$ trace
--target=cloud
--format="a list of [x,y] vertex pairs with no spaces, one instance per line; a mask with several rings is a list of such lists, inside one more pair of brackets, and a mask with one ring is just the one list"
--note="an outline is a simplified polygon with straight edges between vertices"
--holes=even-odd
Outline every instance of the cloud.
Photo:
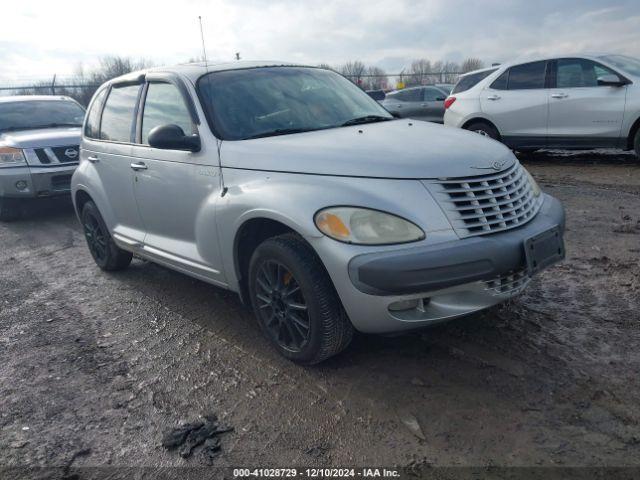
[[415,58],[462,60],[466,56],[480,57],[488,63],[536,53],[564,53],[580,51],[611,51],[640,56],[640,40],[637,26],[640,20],[636,2],[631,0],[566,0],[562,2],[547,0],[530,1],[488,0],[473,2],[458,0],[323,0],[188,0],[184,2],[113,0],[106,2],[72,0],[56,2],[22,0],[3,10],[3,30],[0,45],[0,82],[15,81],[72,74],[80,63],[89,67],[103,55],[117,55],[148,59],[158,64],[182,62],[202,54],[197,16],[202,14],[208,58],[228,61],[239,51],[244,59],[280,59],[315,64],[322,62],[335,65],[354,58],[391,70],[398,70]]

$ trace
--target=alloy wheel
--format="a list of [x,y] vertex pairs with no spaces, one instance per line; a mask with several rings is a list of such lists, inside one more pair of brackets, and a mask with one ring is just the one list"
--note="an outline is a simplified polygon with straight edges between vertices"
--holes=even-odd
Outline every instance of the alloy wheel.
[[266,260],[259,269],[256,278],[256,293],[258,313],[262,318],[267,329],[280,346],[290,351],[295,352],[301,351],[310,339],[310,321],[308,307],[304,298],[299,284],[286,266],[274,260]]
[[99,261],[104,261],[107,256],[107,238],[98,220],[92,215],[88,215],[83,226],[86,240],[89,248],[93,256]]

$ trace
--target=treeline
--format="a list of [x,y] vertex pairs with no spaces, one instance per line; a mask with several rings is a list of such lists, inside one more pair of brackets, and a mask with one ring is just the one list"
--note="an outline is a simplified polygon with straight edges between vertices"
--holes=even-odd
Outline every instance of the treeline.
[[324,68],[329,68],[344,75],[365,90],[387,89],[395,87],[390,82],[390,75],[406,87],[419,85],[439,83],[454,83],[460,74],[483,68],[485,65],[483,61],[477,58],[468,58],[460,64],[455,62],[438,60],[433,62],[427,59],[418,59],[413,61],[409,67],[397,72],[387,73],[384,69],[374,66],[368,66],[359,60],[347,62],[335,67],[325,64],[319,65]]
[[[382,68],[375,66],[368,66],[359,60],[347,62],[336,67],[326,64],[320,64],[321,67],[331,69],[342,74],[365,90],[386,89],[395,88],[396,85],[391,83],[390,79],[392,75],[396,81],[401,82],[407,87],[417,85],[440,83],[452,83],[456,81],[460,73],[464,73],[484,67],[484,63],[479,58],[469,58],[460,64],[448,61],[431,61],[427,59],[418,59],[413,61],[409,67],[397,72],[388,73]],[[151,62],[143,59],[133,59],[126,57],[108,56],[100,59],[99,64],[95,67],[88,70],[80,66],[72,77],[68,77],[63,81],[41,81],[32,86],[13,91],[18,95],[51,94],[70,96],[86,107],[99,86],[108,80],[127,73],[152,66]]]
[[20,95],[46,95],[50,94],[70,96],[86,107],[99,86],[110,79],[141,69],[153,66],[151,62],[143,59],[137,60],[125,57],[107,56],[100,59],[98,66],[88,70],[81,66],[76,70],[75,74],[62,81],[41,81],[30,87],[17,90],[13,94]]

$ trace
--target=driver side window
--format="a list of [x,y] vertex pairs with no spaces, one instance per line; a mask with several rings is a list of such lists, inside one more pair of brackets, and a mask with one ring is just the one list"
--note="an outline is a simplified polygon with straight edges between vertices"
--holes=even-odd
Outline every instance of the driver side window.
[[148,140],[149,132],[154,128],[161,125],[172,124],[180,126],[186,135],[195,133],[190,114],[181,94],[177,88],[172,84],[168,83],[150,83],[147,91],[144,108],[142,122],[142,144],[148,145]]

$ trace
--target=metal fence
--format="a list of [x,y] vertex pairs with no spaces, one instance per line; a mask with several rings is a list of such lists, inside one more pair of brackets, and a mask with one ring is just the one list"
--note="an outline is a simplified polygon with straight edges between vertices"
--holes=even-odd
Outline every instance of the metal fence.
[[[420,85],[443,84],[454,84],[462,72],[444,71],[443,72],[399,73],[380,75],[371,74],[343,75],[365,90],[383,90],[387,91]],[[52,81],[42,81],[31,84],[0,85],[0,95],[33,95],[38,94],[65,95],[74,98],[86,106],[99,85],[95,84],[81,84],[74,82],[56,81],[55,75]]]

